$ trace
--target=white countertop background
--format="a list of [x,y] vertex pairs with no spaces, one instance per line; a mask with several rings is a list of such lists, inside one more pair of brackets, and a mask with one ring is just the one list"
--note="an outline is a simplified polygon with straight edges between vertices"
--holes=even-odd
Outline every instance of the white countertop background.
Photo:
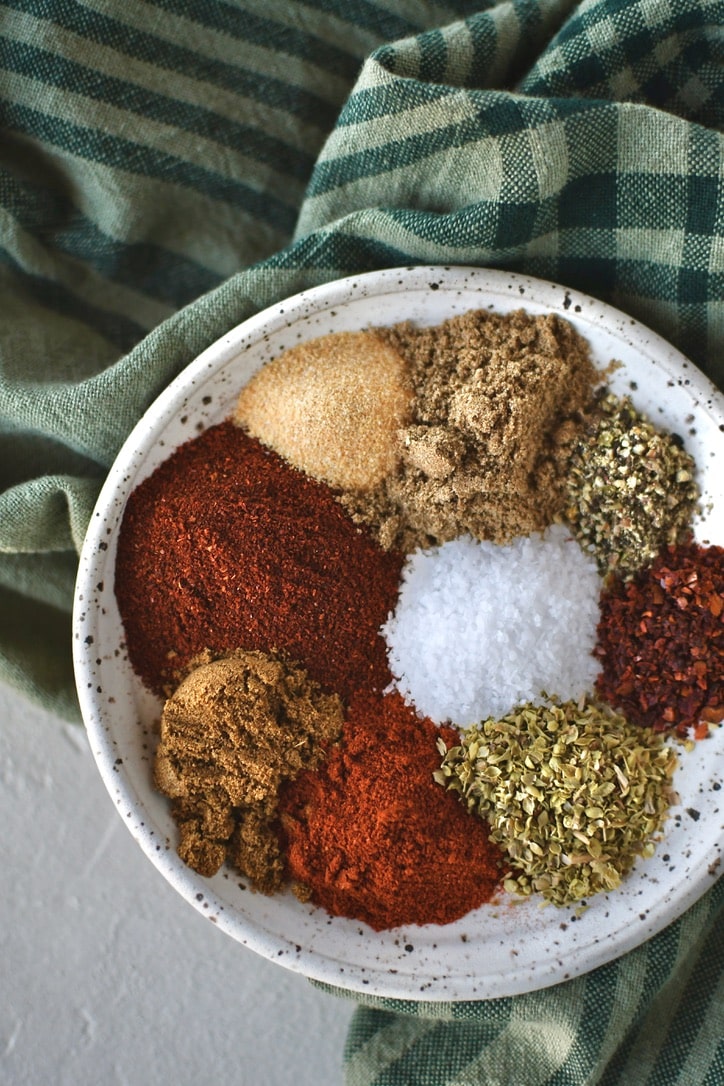
[[182,900],[148,861],[123,824],[99,776],[82,728],[60,721],[0,683],[0,1083],[7,1086],[175,1086],[212,1082],[221,1086],[336,1086],[342,1082],[342,1049],[354,1002],[320,992],[305,978],[256,955],[220,931]]

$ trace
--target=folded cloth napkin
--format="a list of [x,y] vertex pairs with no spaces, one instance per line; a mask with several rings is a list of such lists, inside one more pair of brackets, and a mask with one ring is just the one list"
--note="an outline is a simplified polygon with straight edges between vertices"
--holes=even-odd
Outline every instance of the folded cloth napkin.
[[[79,718],[72,679],[70,609],[78,554],[100,485],[124,438],[149,403],[196,354],[233,325],[290,293],[343,275],[410,263],[470,264],[519,270],[589,292],[654,327],[724,387],[723,0],[477,0],[344,0],[197,2],[193,0],[5,0],[0,9],[0,243],[0,677],[65,718]],[[586,976],[525,997],[440,1005],[365,999],[355,1014],[346,1052],[347,1082],[354,1084],[582,1084],[678,1086],[724,1082],[721,879],[686,915],[640,949]]]

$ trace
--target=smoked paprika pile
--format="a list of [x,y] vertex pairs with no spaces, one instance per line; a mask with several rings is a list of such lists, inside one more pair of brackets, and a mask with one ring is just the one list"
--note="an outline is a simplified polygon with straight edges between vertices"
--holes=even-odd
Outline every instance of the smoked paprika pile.
[[299,472],[230,421],[212,427],[180,447],[130,494],[119,534],[115,589],[132,667],[153,692],[169,695],[189,661],[206,649],[219,654],[235,649],[281,652],[301,666],[325,690],[345,698],[358,688],[383,689],[390,680],[385,645],[379,629],[396,602],[403,556],[383,549],[350,521],[327,486]]
[[441,737],[450,745],[459,742],[458,732],[448,727],[440,729],[415,713],[395,691],[382,697],[363,692],[353,698],[341,738],[315,772],[305,770],[282,788],[279,809],[288,868],[299,895],[337,915],[363,920],[377,931],[410,924],[449,924],[490,899],[506,873],[502,853],[490,840],[483,820],[473,820],[452,793],[444,791],[432,778],[440,763],[436,742]]
[[724,720],[724,549],[718,546],[703,547],[693,543],[665,548],[652,564],[626,583],[618,579],[602,594],[597,646],[593,653],[603,665],[596,684],[597,692],[635,723],[662,731],[670,729],[683,737],[691,730],[698,739],[708,732],[708,725]]

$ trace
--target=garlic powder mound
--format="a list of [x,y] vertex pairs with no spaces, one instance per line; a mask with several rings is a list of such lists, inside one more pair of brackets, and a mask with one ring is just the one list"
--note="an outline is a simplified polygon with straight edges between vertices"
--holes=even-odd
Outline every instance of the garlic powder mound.
[[412,404],[412,390],[405,361],[400,354],[372,331],[333,332],[293,347],[265,364],[250,380],[238,397],[233,421],[299,469],[335,488],[359,491],[371,489],[396,468],[399,456],[399,430],[409,422]]

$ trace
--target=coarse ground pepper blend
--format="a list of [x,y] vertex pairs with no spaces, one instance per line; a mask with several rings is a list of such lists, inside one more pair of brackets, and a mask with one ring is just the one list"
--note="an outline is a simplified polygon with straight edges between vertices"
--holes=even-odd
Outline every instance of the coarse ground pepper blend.
[[315,772],[304,771],[282,787],[279,810],[289,873],[303,899],[308,897],[331,914],[363,920],[377,931],[410,924],[449,924],[490,899],[506,871],[501,851],[490,842],[485,823],[471,818],[455,797],[437,786],[432,776],[440,764],[435,741],[441,735],[451,743],[459,741],[453,728],[438,729],[429,719],[418,717],[397,692],[380,697],[365,692],[354,697],[341,738]]
[[384,550],[346,515],[327,486],[302,474],[229,421],[212,427],[180,447],[131,493],[121,524],[116,563],[115,590],[132,666],[150,689],[164,696],[172,691],[188,662],[207,648],[216,654],[238,648],[280,652],[306,669],[314,681],[345,699],[357,688],[383,689],[391,679],[380,627],[396,603],[403,557]]
[[567,474],[567,497],[566,519],[582,546],[595,557],[602,575],[614,571],[627,578],[654,559],[662,547],[682,542],[687,538],[700,495],[694,462],[679,436],[658,428],[635,409],[629,397],[620,397],[602,390],[588,416],[585,430],[573,451]]

